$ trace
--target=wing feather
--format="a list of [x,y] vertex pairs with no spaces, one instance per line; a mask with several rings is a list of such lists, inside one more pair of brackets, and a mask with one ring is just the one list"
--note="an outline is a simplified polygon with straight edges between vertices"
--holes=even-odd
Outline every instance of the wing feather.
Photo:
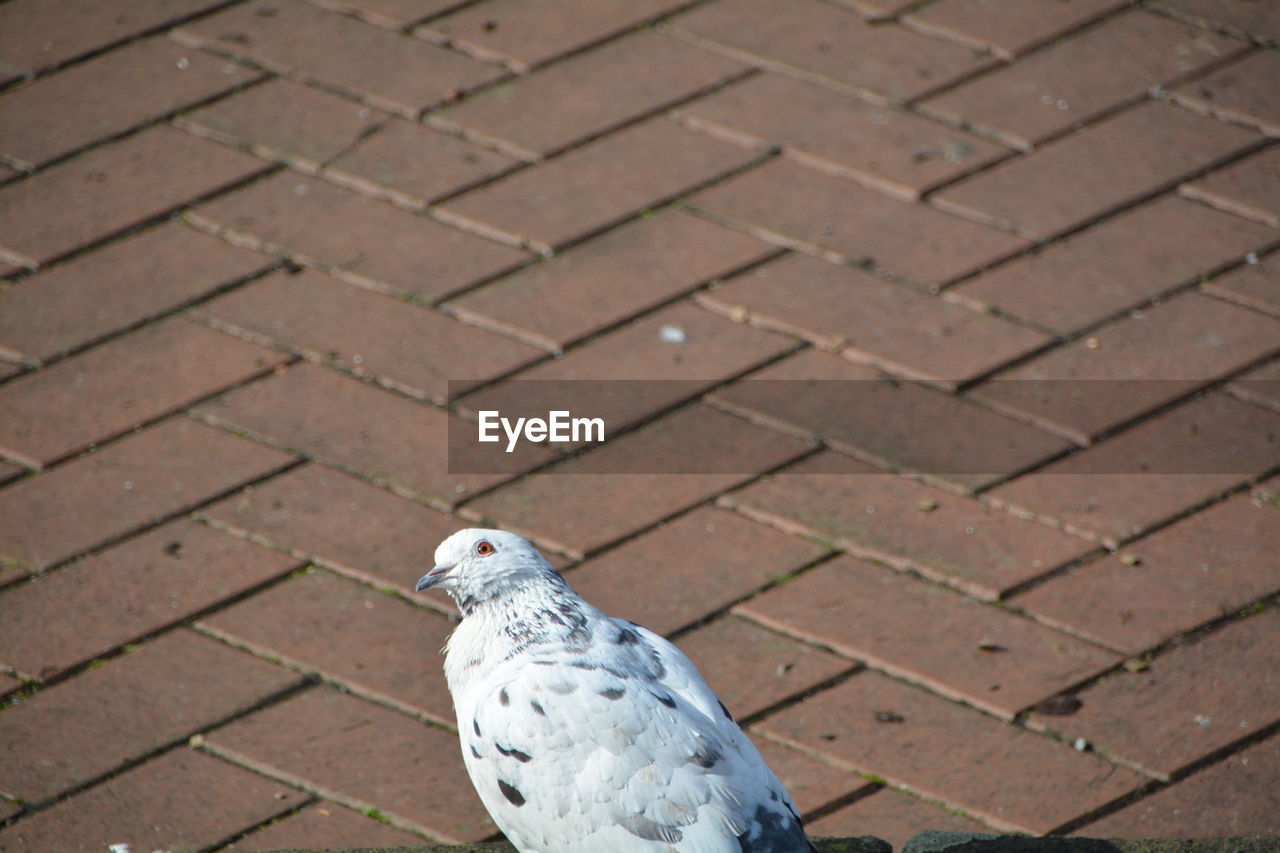
[[785,791],[685,656],[663,638],[635,626],[608,618],[601,632],[627,637],[571,654],[534,651],[503,663],[458,705],[464,759],[477,791],[497,824],[520,847],[584,853],[597,850],[727,853],[775,847],[744,847],[740,842],[759,820],[758,808],[786,809]]

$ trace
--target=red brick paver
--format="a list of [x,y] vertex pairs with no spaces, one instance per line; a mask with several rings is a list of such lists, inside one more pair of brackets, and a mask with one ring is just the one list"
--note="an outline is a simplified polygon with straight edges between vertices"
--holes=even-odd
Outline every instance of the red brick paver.
[[[494,832],[493,825],[473,791],[449,783],[455,775],[466,776],[456,736],[440,727],[430,726],[386,708],[324,686],[227,726],[205,737],[208,748],[216,754],[287,782],[301,783],[317,793],[361,809],[377,807],[391,821],[446,841],[477,840]],[[368,769],[352,773],[352,761]],[[320,741],[329,746],[319,751],[313,745]]]
[[[1277,489],[1280,484],[1280,118],[1274,98],[1280,6],[1257,0],[161,0],[135,5],[9,0],[0,4],[0,841],[5,850],[209,850],[388,845],[498,837],[463,772],[439,652],[459,614],[446,595],[413,591],[440,539],[477,522],[526,534],[591,602],[673,638],[750,731],[817,834],[878,834],[897,844],[923,829],[1133,836],[1277,834]],[[480,444],[477,411],[529,417],[564,410],[607,421],[604,440]]]
[[448,220],[511,241],[525,243],[546,254],[666,202],[756,160],[758,154],[689,131],[660,116],[622,130],[550,162],[536,166],[446,203],[438,212]]
[[[164,126],[158,126],[116,143],[99,148],[50,168],[22,182],[0,188],[0,251],[21,263],[33,267],[108,236],[170,212],[195,199],[262,172],[267,167],[247,155],[200,140]],[[74,196],[77,204],[69,206],[60,201],[69,194]],[[201,163],[201,169],[189,168],[192,161]]]
[[[286,357],[250,343],[235,341],[184,318],[175,318],[150,326],[0,388],[0,407],[8,411],[8,419],[0,431],[0,449],[34,466],[44,465],[164,415],[230,385],[250,379],[284,362]],[[140,371],[148,376],[147,386],[139,387],[135,380]],[[61,416],[75,408],[80,416],[69,420]]]
[[[825,441],[829,446],[889,470],[912,472],[948,488],[971,492],[1064,452],[1070,442],[965,400],[913,382],[898,381],[873,368],[855,364],[812,348],[769,366],[715,392],[714,402],[755,419]],[[922,423],[948,423],[950,429],[917,429]],[[719,307],[712,293],[705,303]]]
[[692,197],[691,206],[746,228],[782,244],[835,255],[836,260],[869,265],[922,284],[940,286],[997,261],[1029,245],[1017,236],[940,213],[926,206],[901,202],[837,177],[830,177],[785,160],[776,160]]
[[[835,655],[766,630],[738,616],[730,615],[715,620],[681,637],[680,644],[701,672],[707,673],[708,682],[738,719],[753,716],[816,687],[822,682],[850,671],[850,663]],[[834,799],[838,791],[829,791],[828,800]]]
[[1280,411],[1280,380],[1280,358],[1267,363],[1245,374],[1237,381],[1230,383],[1227,387],[1231,393],[1241,399]]
[[[425,647],[442,647],[452,627],[444,615],[425,612],[397,597],[317,568],[201,621],[198,627],[217,637],[261,655],[341,683],[346,688],[446,724],[453,723],[452,703],[441,671],[433,671],[425,679],[415,664]],[[335,646],[332,637],[347,636],[349,641]]]
[[[1021,710],[1099,672],[1117,661],[1115,656],[974,601],[900,573],[847,557],[823,564],[801,577],[738,607],[737,611],[765,624],[807,640],[828,645],[839,652],[909,680],[921,682],[944,695],[964,701],[1009,719]],[[926,626],[953,639],[942,649],[925,630]]]
[[8,120],[0,131],[0,152],[26,170],[60,157],[99,139],[122,133],[194,103],[208,99],[252,81],[257,75],[245,68],[190,49],[162,37],[140,41],[41,80],[0,97],[0,116],[22,116],[21,121]]
[[[450,229],[426,217],[415,216],[353,192],[342,190],[322,181],[284,172],[188,213],[191,223],[245,246],[292,256],[298,262],[334,269],[337,275],[367,286],[430,300],[438,299],[485,278],[504,272],[529,258],[525,253]],[[432,275],[422,275],[430,267]]]
[[318,5],[338,11],[354,15],[376,25],[392,29],[403,29],[419,21],[445,13],[465,4],[467,0],[320,0]]
[[972,499],[953,495],[920,483],[896,477],[830,451],[780,471],[722,499],[724,503],[785,530],[818,536],[854,553],[913,570],[982,598],[995,599],[1011,588],[1061,566],[1095,549],[1086,541],[1035,525],[993,510]]
[[759,146],[781,145],[787,155],[815,168],[842,175],[906,199],[913,199],[933,188],[999,159],[1007,151],[970,133],[948,129],[904,111],[874,105],[812,83],[769,72],[728,87],[714,95],[696,100],[678,111],[687,122],[707,132]]
[[818,760],[803,752],[763,739],[755,739],[756,744],[766,761],[786,787],[803,818],[817,808],[828,806],[837,799],[843,799],[854,792],[869,790],[872,786],[860,776]]
[[[447,309],[470,321],[507,331],[556,350],[681,295],[706,282],[769,257],[777,250],[749,237],[681,212],[666,211],[628,224],[576,247],[574,251],[526,268],[447,303]],[[600,286],[607,278],[609,287]]]
[[[975,396],[1003,409],[1022,413],[1084,444],[1122,422],[1173,400],[1220,376],[1233,374],[1273,353],[1280,344],[1280,322],[1191,292],[1133,314],[1088,338],[1074,342],[1025,365],[1003,373],[974,392]],[[1085,400],[1080,399],[1081,388],[1097,382]],[[1171,356],[1173,339],[1179,342],[1176,356]]]
[[1121,206],[1172,185],[1196,171],[1208,168],[1259,143],[1257,135],[1242,128],[1208,120],[1164,103],[1149,102],[1091,126],[1082,133],[1061,138],[1029,156],[1009,162],[939,193],[934,201],[945,209],[1014,227],[1022,233],[1041,239],[1084,224]]
[[873,365],[902,376],[934,381],[949,387],[987,373],[1050,342],[1048,336],[1018,326],[988,314],[974,312],[858,270],[804,256],[792,256],[750,271],[708,294],[705,300],[727,313],[743,309],[756,324],[800,334],[824,349],[836,350],[852,361]]
[[324,173],[328,179],[366,194],[385,197],[402,206],[417,210],[447,197],[458,194],[514,168],[518,162],[512,158],[469,143],[457,137],[403,119],[392,119],[381,126],[377,132],[363,138],[325,168]]
[[1275,242],[1278,234],[1264,227],[1252,228],[1238,218],[1163,195],[1160,199],[1105,220],[1100,224],[967,281],[948,291],[948,296],[979,308],[992,308],[1028,320],[1066,336],[1127,310],[1140,307],[1146,302]]
[[1083,736],[1096,746],[1166,781],[1195,760],[1271,726],[1280,716],[1274,701],[1280,676],[1280,645],[1276,644],[1280,615],[1274,609],[1243,618],[1159,656],[1139,672],[1120,670],[1080,694],[1083,706],[1070,717],[1032,717],[1031,726],[1058,729],[1072,737]]
[[[197,407],[194,411],[209,422],[251,434],[263,441],[301,453],[446,509],[507,478],[500,475],[450,473],[448,462],[450,430],[474,429],[441,410],[304,362],[276,377],[243,388]],[[506,468],[514,473],[548,462],[555,456],[538,445],[523,445]]]
[[1246,264],[1228,273],[1216,277],[1203,284],[1203,291],[1275,316],[1280,315],[1280,254],[1273,253],[1259,261],[1256,256],[1250,256]]
[[1210,75],[1185,84],[1174,91],[1174,96],[1180,103],[1225,119],[1255,125],[1266,134],[1280,137],[1280,110],[1275,103],[1273,81],[1280,72],[1280,58],[1271,50],[1258,51]]
[[[1138,787],[1144,781],[1137,773],[1116,767],[1095,756],[1035,735],[875,673],[864,673],[781,712],[758,725],[761,734],[791,744],[845,768],[882,777],[894,785],[959,808],[999,829],[1045,833],[1079,813],[1109,803]],[[935,761],[939,749],[948,750],[953,760]],[[988,769],[975,777],[975,767]]]
[[[597,338],[557,359],[546,361],[518,375],[521,380],[551,383],[566,389],[566,395],[575,407],[591,406],[594,413],[606,419],[611,429],[619,430],[714,385],[718,381],[748,371],[794,349],[794,344],[781,336],[748,327],[721,322],[718,318],[683,301],[651,314],[604,337]],[[500,410],[505,406],[517,406],[529,386],[509,385],[483,390],[464,399],[463,405],[469,411]],[[635,382],[628,389],[631,393],[617,393],[605,380],[624,375]],[[582,380],[582,391],[571,383]]]
[[670,24],[681,32],[706,41],[750,61],[866,93],[879,99],[900,101],[918,98],[956,78],[990,64],[989,60],[973,51],[954,44],[928,39],[898,25],[873,26],[850,12],[812,0],[783,4],[760,0],[731,0],[710,4],[673,19]]
[[219,431],[179,416],[82,456],[37,477],[22,480],[0,493],[0,553],[39,569],[75,555],[88,548],[200,504],[243,483],[276,472],[293,461],[289,455]]
[[[1153,837],[1159,834],[1193,837],[1226,837],[1275,836],[1280,830],[1277,793],[1280,789],[1280,740],[1274,735],[1269,739],[1229,757],[1220,763],[1173,786],[1088,826],[1084,831],[1095,837]],[[1206,803],[1221,804],[1214,808],[1204,808]]]
[[448,379],[480,381],[508,372],[539,357],[538,349],[456,321],[422,306],[407,306],[392,297],[339,281],[321,272],[306,271],[295,274],[278,273],[200,307],[198,315],[242,331],[252,337],[300,352],[313,360],[339,363],[356,375],[367,375],[413,395],[443,401],[449,393]]
[[744,73],[746,66],[651,30],[641,32],[561,62],[539,74],[491,88],[461,104],[432,113],[430,123],[496,143],[528,159],[535,159],[605,132],[632,119],[710,89]]
[[[612,615],[633,620],[657,632],[669,634],[695,623],[710,613],[729,605],[825,554],[824,547],[788,537],[720,509],[700,508],[575,568],[569,576],[570,583],[583,596]],[[626,591],[659,576],[668,577],[658,588],[670,591],[665,595],[638,601]],[[699,569],[713,563],[719,568],[712,579]],[[706,589],[697,586],[708,580],[715,580]]]
[[312,172],[350,147],[356,140],[388,118],[388,113],[285,79],[277,78],[206,107],[186,112],[174,119],[175,124],[193,133],[233,145],[245,146],[263,158],[282,160],[299,169]]
[[955,121],[964,121],[1026,150],[1048,137],[1084,123],[1128,100],[1138,99],[1149,89],[1192,74],[1247,49],[1239,42],[1136,10],[1111,19],[1084,32],[1059,41],[1024,60],[924,103],[924,109]]
[[863,797],[807,825],[810,834],[821,836],[849,836],[872,835],[888,841],[898,849],[917,833],[929,830],[975,833],[989,832],[990,828],[973,820],[951,813],[939,805],[918,797],[884,788],[874,796]]
[[1258,220],[1274,227],[1280,227],[1280,148],[1272,147],[1263,152],[1247,158],[1180,187],[1180,192],[1189,198],[1197,199],[1230,212]]
[[392,847],[421,846],[423,837],[394,827],[344,806],[322,800],[284,819],[275,822],[227,846],[227,851],[270,851],[284,849],[316,849],[365,846]]
[[1106,557],[1053,580],[1016,599],[1016,604],[1047,622],[1134,654],[1153,646],[1169,635],[1206,623],[1280,589],[1280,569],[1270,557],[1280,551],[1280,507],[1258,495],[1243,493],[1127,546],[1122,553]]
[[49,679],[147,635],[160,630],[290,572],[300,565],[300,561],[184,520],[168,524],[8,592],[6,618],[0,632],[4,663],[32,678]]
[[[370,104],[415,118],[424,109],[456,97],[461,91],[503,77],[503,70],[412,39],[407,39],[350,17],[323,10],[303,0],[256,0],[182,26],[173,35],[184,43],[246,58],[278,72],[327,85],[359,96]],[[301,30],[310,36],[303,41],[295,37]]]
[[1223,2],[1219,0],[1157,0],[1156,7],[1172,15],[1218,29],[1225,29],[1248,36],[1259,41],[1268,41],[1274,43],[1280,39],[1280,20],[1276,19],[1275,10],[1265,6],[1259,8],[1250,3]]
[[1077,0],[1033,5],[1017,0],[940,0],[902,17],[904,22],[915,28],[979,47],[988,49],[1005,58],[1013,57],[1127,5],[1126,0]]
[[[206,236],[178,224],[167,223],[117,241],[96,252],[82,256],[0,291],[0,346],[26,357],[45,361],[211,295],[229,285],[268,267],[273,261]],[[146,281],[147,287],[136,287],[137,281]]]
[[[8,758],[0,785],[29,804],[44,803],[58,793],[98,777],[121,764],[195,732],[301,682],[299,677],[187,631],[176,631],[110,661],[76,679],[54,687],[6,712],[0,725],[0,741]],[[126,714],[130,719],[127,727],[121,724]]]
[[990,494],[994,502],[1033,514],[1112,544],[1129,539],[1275,467],[1278,414],[1216,393],[1181,406],[1095,447],[1053,463],[1036,472],[996,488]]
[[164,845],[183,845],[193,849],[221,844],[306,802],[306,795],[288,786],[181,747],[130,770],[104,784],[58,804],[10,828],[0,830],[0,842],[22,853],[56,850],[84,853],[102,850],[105,839],[143,849]]
[[495,0],[483,5],[466,8],[430,22],[415,32],[428,39],[446,41],[467,52],[485,59],[499,59],[522,72],[562,55],[583,49],[690,5],[692,0],[550,0],[535,7],[512,0]]
[[362,580],[408,592],[421,574],[433,548],[420,544],[436,542],[463,526],[456,520],[341,473],[310,464],[254,488],[235,494],[201,512],[216,525],[343,571]]
[[48,69],[93,52],[107,48],[138,35],[222,5],[221,0],[160,0],[124,9],[101,6],[78,9],[74,15],[68,15],[63,0],[20,0],[5,6],[0,16],[0,59],[7,73],[27,75]]

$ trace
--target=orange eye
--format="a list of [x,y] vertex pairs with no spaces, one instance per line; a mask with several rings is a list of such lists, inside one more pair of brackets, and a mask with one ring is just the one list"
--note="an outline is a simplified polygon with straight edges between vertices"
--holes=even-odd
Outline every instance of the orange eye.
[[487,556],[493,554],[495,550],[491,543],[487,541],[481,541],[476,546],[476,553],[481,556]]

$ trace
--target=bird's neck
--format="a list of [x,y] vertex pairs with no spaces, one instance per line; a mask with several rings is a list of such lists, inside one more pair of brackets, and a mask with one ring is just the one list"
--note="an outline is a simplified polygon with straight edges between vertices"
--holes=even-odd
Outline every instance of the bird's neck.
[[451,636],[446,647],[446,673],[451,683],[471,681],[506,661],[542,645],[563,649],[585,649],[592,641],[597,612],[557,577],[553,582],[526,585],[484,597],[472,597],[465,608],[460,596],[458,603],[465,617]]
[[541,560],[530,567],[522,567],[523,571],[505,573],[479,580],[472,579],[459,588],[451,589],[450,594],[454,599],[463,617],[468,618],[478,611],[502,610],[522,606],[528,606],[528,601],[565,595],[576,596],[563,579],[549,564]]

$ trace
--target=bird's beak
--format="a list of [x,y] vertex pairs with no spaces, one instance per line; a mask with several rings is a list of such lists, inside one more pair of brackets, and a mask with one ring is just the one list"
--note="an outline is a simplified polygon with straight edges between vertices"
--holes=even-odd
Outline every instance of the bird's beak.
[[415,586],[415,591],[420,592],[424,591],[433,587],[450,571],[454,568],[453,564],[436,566],[419,580]]

